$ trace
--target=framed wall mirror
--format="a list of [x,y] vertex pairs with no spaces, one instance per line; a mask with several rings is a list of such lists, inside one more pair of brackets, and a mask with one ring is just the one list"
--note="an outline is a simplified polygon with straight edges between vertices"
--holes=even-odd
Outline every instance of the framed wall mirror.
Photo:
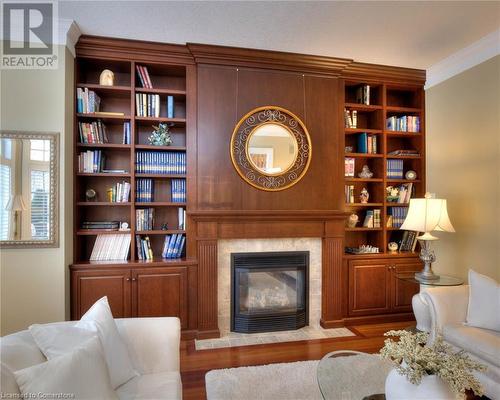
[[231,159],[238,174],[249,184],[259,189],[269,191],[277,191],[287,189],[300,181],[307,171],[311,160],[312,147],[310,137],[306,127],[300,119],[288,110],[275,106],[258,107],[251,111],[240,120],[233,131],[230,150]]
[[58,194],[59,134],[48,132],[34,132],[0,131],[0,248],[11,248],[58,247]]

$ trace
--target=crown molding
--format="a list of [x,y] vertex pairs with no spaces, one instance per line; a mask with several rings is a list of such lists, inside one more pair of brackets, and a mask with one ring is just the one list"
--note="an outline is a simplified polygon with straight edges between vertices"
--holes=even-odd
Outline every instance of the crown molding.
[[425,87],[426,90],[458,74],[500,54],[500,28],[470,45],[462,49],[433,65],[427,69],[427,81]]
[[355,61],[346,66],[346,67],[342,72],[342,77],[346,79],[363,79],[369,81],[379,81],[398,83],[402,81],[406,83],[411,83],[417,85],[421,85],[425,83],[426,77],[426,71],[424,70],[400,67],[391,66],[357,62]]
[[75,46],[78,40],[81,35],[81,31],[75,21],[68,19],[59,19],[58,22],[59,28],[59,32],[57,40],[59,45],[65,45],[75,58],[76,55]]

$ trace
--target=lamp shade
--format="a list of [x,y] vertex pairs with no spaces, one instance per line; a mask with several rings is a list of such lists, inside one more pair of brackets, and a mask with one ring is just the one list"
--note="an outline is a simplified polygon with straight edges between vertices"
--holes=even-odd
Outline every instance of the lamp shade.
[[409,208],[407,216],[400,229],[420,232],[424,232],[422,239],[432,240],[436,238],[429,233],[433,231],[456,232],[448,216],[447,207],[447,201],[444,199],[438,199],[432,198],[428,192],[424,199],[410,199]]
[[14,195],[12,195],[6,205],[5,209],[9,211],[23,211],[27,209],[27,208],[24,202],[22,195],[18,194]]

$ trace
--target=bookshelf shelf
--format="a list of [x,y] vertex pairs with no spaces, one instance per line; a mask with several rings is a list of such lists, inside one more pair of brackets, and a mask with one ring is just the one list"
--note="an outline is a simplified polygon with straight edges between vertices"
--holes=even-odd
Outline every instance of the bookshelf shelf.
[[135,202],[135,206],[138,207],[185,207],[187,203],[183,202]]
[[184,146],[160,146],[139,144],[134,146],[136,148],[134,149],[147,150],[153,150],[151,151],[157,150],[164,151],[162,150],[177,151],[186,151],[186,147]]
[[178,234],[183,234],[186,232],[183,230],[150,230],[148,231],[136,231],[135,233],[139,235],[159,235]]
[[136,172],[135,177],[140,178],[162,178],[169,179],[182,178],[186,178],[186,175],[184,174],[151,174],[141,173],[137,173]]
[[132,205],[132,203],[130,202],[112,202],[104,201],[102,202],[76,202],[77,206],[84,207],[104,206],[111,207],[127,207]]
[[132,231],[108,230],[102,229],[104,230],[79,230],[75,233],[79,236],[94,236],[104,234],[117,234],[130,235]]
[[362,153],[345,153],[346,158],[347,157],[364,158],[382,158],[385,156],[382,154]]
[[[387,252],[387,244],[392,241],[402,242],[402,234],[398,228],[387,228],[386,223],[390,217],[399,220],[404,217],[404,211],[409,207],[408,203],[391,203],[386,201],[386,187],[391,186],[404,190],[411,187],[412,197],[422,197],[425,192],[425,126],[424,119],[425,109],[423,88],[410,82],[397,84],[380,81],[365,82],[355,79],[350,79],[344,82],[344,101],[340,108],[345,126],[358,126],[354,128],[344,127],[345,146],[353,147],[353,153],[345,153],[345,158],[353,158],[346,161],[346,172],[354,177],[344,177],[347,198],[358,200],[362,189],[368,190],[370,203],[345,203],[345,210],[357,215],[359,221],[356,228],[345,228],[345,246],[355,248],[364,245],[379,247],[380,253],[374,254],[344,254],[348,259],[388,257],[393,255]],[[380,228],[367,228],[360,226],[371,209],[380,211]],[[370,147],[370,137],[375,138],[377,154],[367,154],[358,152],[360,148],[365,149]],[[420,132],[388,130],[389,123],[395,127],[415,127],[420,123]],[[364,165],[367,165],[375,178],[367,179],[357,178]],[[404,179],[404,174],[410,170],[415,170],[419,179],[415,180]],[[419,155],[389,155],[395,151],[404,152],[415,151]],[[389,169],[394,177],[402,173],[403,179],[388,178]],[[358,104],[361,94],[364,104]],[[405,119],[404,116],[412,116],[416,119]],[[355,122],[353,110],[357,111]],[[403,256],[413,257],[415,253]],[[396,253],[397,258],[404,255]],[[367,97],[366,90],[370,93]]]
[[104,115],[106,114],[101,115],[93,113],[77,113],[76,116],[80,119],[100,119],[104,121],[126,121],[131,119],[132,118],[128,115]]
[[160,118],[152,117],[141,117],[137,116],[136,115],[135,120],[139,122],[150,123],[172,123],[172,124],[181,126],[185,124],[186,123],[186,119],[182,118],[172,118],[158,117]]
[[131,90],[131,86],[122,86],[118,85],[112,86],[106,86],[98,84],[82,83],[77,83],[77,87],[82,89],[87,88],[90,90],[98,91],[99,92],[108,94],[123,95],[123,96],[128,95],[129,97]]
[[102,173],[104,172],[98,173],[81,173],[79,172],[75,174],[78,176],[86,177],[84,176],[91,177],[130,177],[131,175],[132,174],[126,173]]
[[77,143],[77,147],[84,148],[108,148],[115,149],[119,150],[120,149],[125,150],[129,150],[131,149],[131,145],[126,144],[108,143]]
[[144,88],[136,87],[135,90],[138,93],[157,94],[168,95],[172,95],[172,96],[181,98],[186,96],[186,91],[184,90],[167,89],[159,88]]

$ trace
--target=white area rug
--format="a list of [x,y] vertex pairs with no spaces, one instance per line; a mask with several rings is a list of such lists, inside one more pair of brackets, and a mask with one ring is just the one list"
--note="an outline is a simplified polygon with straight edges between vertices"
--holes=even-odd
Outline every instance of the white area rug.
[[[215,370],[210,371],[205,375],[207,396],[207,400],[323,400],[317,381],[317,369],[319,361],[303,361],[302,362],[271,364],[267,365]],[[392,366],[377,356],[351,356],[328,359],[328,376],[332,376],[327,383],[332,385],[327,392],[336,394],[332,397],[326,397],[330,400],[359,400],[366,396],[377,393],[384,393],[385,379]]]
[[262,333],[246,334],[230,332],[221,338],[213,339],[195,340],[195,346],[196,350],[202,350],[218,348],[263,344],[274,343],[331,338],[355,336],[349,329],[345,328],[324,329],[320,327],[307,326],[297,330],[289,331]]

